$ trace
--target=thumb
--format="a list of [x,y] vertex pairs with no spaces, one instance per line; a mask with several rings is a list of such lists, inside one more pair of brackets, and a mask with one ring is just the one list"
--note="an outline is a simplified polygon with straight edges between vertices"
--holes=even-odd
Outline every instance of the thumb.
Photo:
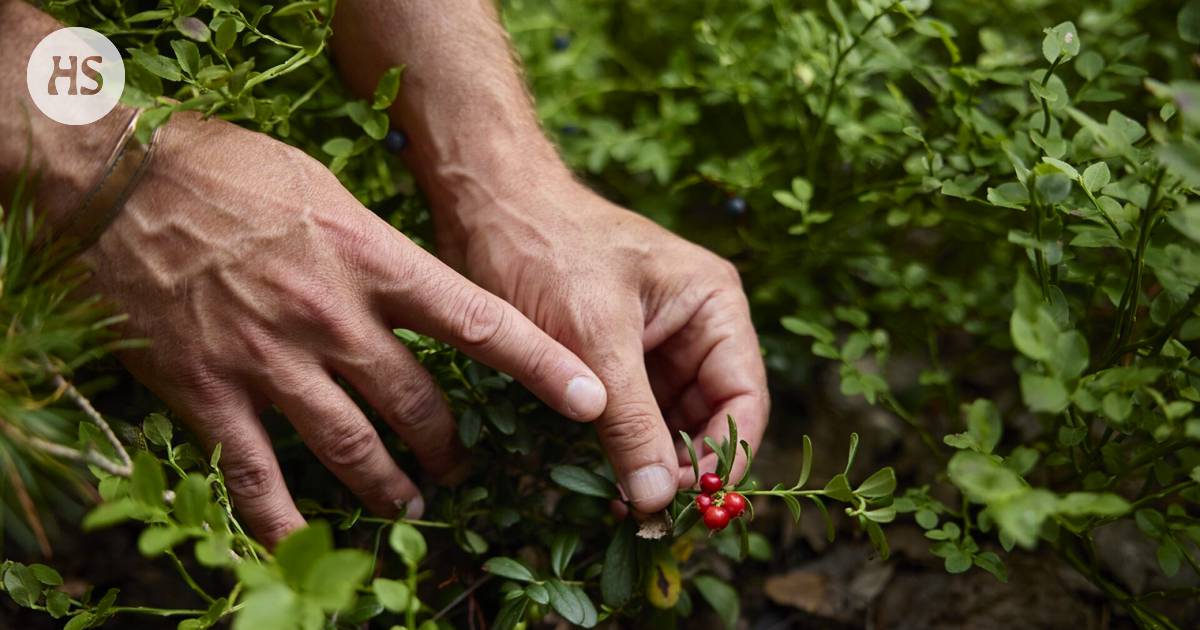
[[678,460],[670,433],[667,428],[647,377],[639,330],[624,335],[614,334],[598,337],[607,341],[616,340],[616,349],[601,353],[582,353],[583,359],[593,367],[608,393],[607,406],[596,423],[599,438],[628,497],[638,511],[648,513],[658,511],[669,505],[677,490]]

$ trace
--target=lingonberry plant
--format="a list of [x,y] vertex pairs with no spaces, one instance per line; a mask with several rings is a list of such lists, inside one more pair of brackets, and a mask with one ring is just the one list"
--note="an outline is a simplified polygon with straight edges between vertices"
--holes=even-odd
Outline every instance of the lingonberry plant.
[[[1196,619],[1171,603],[1200,597],[1200,358],[1200,203],[1200,84],[1195,81],[1200,1],[874,0],[613,3],[606,0],[508,0],[501,5],[546,126],[570,163],[604,193],[732,259],[742,272],[772,375],[776,419],[762,450],[800,454],[795,484],[762,479],[762,465],[733,480],[734,460],[753,457],[735,435],[703,446],[719,455],[719,468],[644,524],[609,511],[621,495],[590,429],[560,419],[509,380],[428,339],[397,331],[448,394],[476,467],[462,487],[431,495],[425,520],[385,520],[364,514],[286,433],[275,440],[310,525],[269,552],[243,532],[224,488],[219,452],[210,457],[100,357],[121,343],[103,332],[112,320],[94,303],[67,299],[80,276],[28,247],[32,232],[25,205],[10,205],[1,235],[0,464],[5,471],[4,528],[14,558],[51,550],[57,529],[81,526],[131,528],[146,561],[176,574],[186,594],[158,602],[131,601],[102,583],[80,587],[48,565],[5,561],[0,582],[14,603],[81,628],[162,618],[189,629],[231,621],[236,629],[391,626],[428,630],[486,621],[500,629],[560,620],[587,627],[617,617],[663,628],[709,608],[731,628],[743,612],[728,569],[695,549],[714,549],[747,571],[785,541],[760,534],[767,514],[800,520],[811,506],[831,537],[850,522],[887,557],[885,529],[894,519],[915,522],[948,572],[984,571],[1007,581],[1015,553],[1048,556],[1089,581],[1118,614],[1145,628],[1194,627]],[[428,212],[394,155],[407,143],[383,113],[400,90],[401,68],[387,73],[370,101],[351,98],[340,87],[325,49],[333,2],[71,0],[45,3],[65,22],[97,28],[129,53],[127,101],[150,110],[143,133],[181,109],[194,109],[276,135],[322,158],[356,196],[417,238],[428,232]],[[863,431],[863,446],[890,440],[880,417],[903,428],[891,465],[865,475],[855,434],[844,467],[814,474],[814,442],[790,437],[787,425],[820,420],[826,406],[876,419]],[[1129,581],[1110,552],[1112,541],[1135,545],[1161,575]],[[73,460],[98,487],[99,505],[67,466]]]

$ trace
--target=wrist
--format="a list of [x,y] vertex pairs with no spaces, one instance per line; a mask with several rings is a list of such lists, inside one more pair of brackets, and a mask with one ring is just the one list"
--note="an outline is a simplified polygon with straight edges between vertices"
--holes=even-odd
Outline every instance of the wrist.
[[15,61],[8,69],[0,69],[0,78],[8,85],[21,87],[0,91],[0,136],[5,139],[0,145],[0,202],[7,204],[17,183],[27,177],[32,189],[35,210],[51,230],[61,225],[102,176],[107,161],[119,140],[132,113],[131,109],[119,106],[96,122],[80,126],[66,125],[50,119],[37,108],[24,88],[25,62],[41,39],[61,26],[57,21],[24,2],[0,2],[0,58]]

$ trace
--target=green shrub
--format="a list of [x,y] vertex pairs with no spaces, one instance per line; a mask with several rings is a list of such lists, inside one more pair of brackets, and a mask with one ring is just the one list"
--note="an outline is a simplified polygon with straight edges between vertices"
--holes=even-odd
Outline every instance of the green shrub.
[[[776,390],[814,391],[806,376],[819,369],[835,369],[842,392],[901,417],[928,458],[895,498],[891,468],[869,476],[850,467],[821,489],[805,490],[812,450],[806,440],[801,481],[795,488],[752,477],[738,484],[748,494],[780,499],[799,519],[801,497],[825,513],[827,500],[840,501],[886,555],[886,521],[913,517],[952,574],[978,568],[1006,580],[1006,554],[1017,547],[1051,553],[1086,577],[1144,628],[1177,627],[1154,602],[1200,594],[1196,587],[1135,594],[1097,562],[1093,532],[1117,520],[1131,520],[1154,546],[1162,573],[1199,576],[1200,510],[1200,361],[1193,355],[1200,332],[1200,144],[1200,83],[1190,80],[1200,33],[1200,2],[903,1],[743,2],[510,0],[505,14],[547,128],[571,163],[603,192],[736,261],[753,304]],[[2,585],[17,603],[71,618],[69,628],[96,626],[115,613],[179,616],[181,628],[203,628],[232,615],[235,628],[347,627],[373,618],[423,630],[462,622],[464,598],[478,594],[502,629],[549,613],[585,626],[614,614],[668,623],[692,613],[696,594],[731,624],[739,616],[736,592],[664,539],[649,540],[607,514],[616,487],[588,428],[563,423],[510,381],[429,340],[401,333],[447,391],[478,464],[469,482],[432,500],[427,521],[387,521],[344,507],[329,486],[302,510],[347,530],[338,543],[366,539],[375,553],[335,545],[331,527],[316,521],[270,554],[241,531],[224,491],[218,457],[205,458],[160,415],[147,416],[128,466],[91,417],[73,443],[62,429],[68,400],[35,417],[15,417],[9,426],[104,460],[91,468],[105,501],[84,519],[85,528],[141,520],[140,550],[150,556],[192,553],[200,566],[234,575],[230,589],[214,598],[174,562],[203,603],[191,608],[121,607],[116,594],[70,600],[49,567],[5,563]],[[138,13],[97,0],[49,3],[66,22],[91,25],[131,49],[129,101],[152,109],[151,124],[182,108],[199,109],[275,134],[325,159],[352,192],[419,237],[429,218],[408,177],[381,147],[392,86],[383,84],[374,103],[351,99],[338,85],[324,47],[330,8],[323,0],[260,8],[255,2],[179,0]],[[54,374],[72,374],[87,344],[30,345],[54,360],[34,362],[4,337],[3,410],[46,394]],[[741,518],[731,531],[706,540],[695,523],[692,493],[682,493],[671,510],[677,539],[724,549],[736,557],[763,557],[768,542]],[[2,306],[14,319],[27,310],[17,286],[5,283]],[[444,561],[425,562],[428,543],[461,549]],[[436,590],[455,566],[474,581]],[[732,438],[718,449],[726,458],[747,456]]]

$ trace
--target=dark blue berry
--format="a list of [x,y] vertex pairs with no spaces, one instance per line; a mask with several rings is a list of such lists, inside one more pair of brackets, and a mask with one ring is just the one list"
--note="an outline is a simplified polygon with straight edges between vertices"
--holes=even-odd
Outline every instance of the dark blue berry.
[[554,37],[553,42],[553,50],[560,52],[564,51],[571,45],[571,39],[569,35],[559,34]]
[[739,217],[745,214],[747,209],[747,203],[741,196],[733,196],[726,199],[723,204],[724,211],[729,215]]
[[383,141],[386,149],[390,152],[395,153],[401,152],[407,145],[407,136],[401,131],[393,129],[388,132]]
[[580,127],[576,125],[572,124],[567,124],[562,126],[560,130],[562,134],[566,136],[575,136],[580,135],[582,131]]

